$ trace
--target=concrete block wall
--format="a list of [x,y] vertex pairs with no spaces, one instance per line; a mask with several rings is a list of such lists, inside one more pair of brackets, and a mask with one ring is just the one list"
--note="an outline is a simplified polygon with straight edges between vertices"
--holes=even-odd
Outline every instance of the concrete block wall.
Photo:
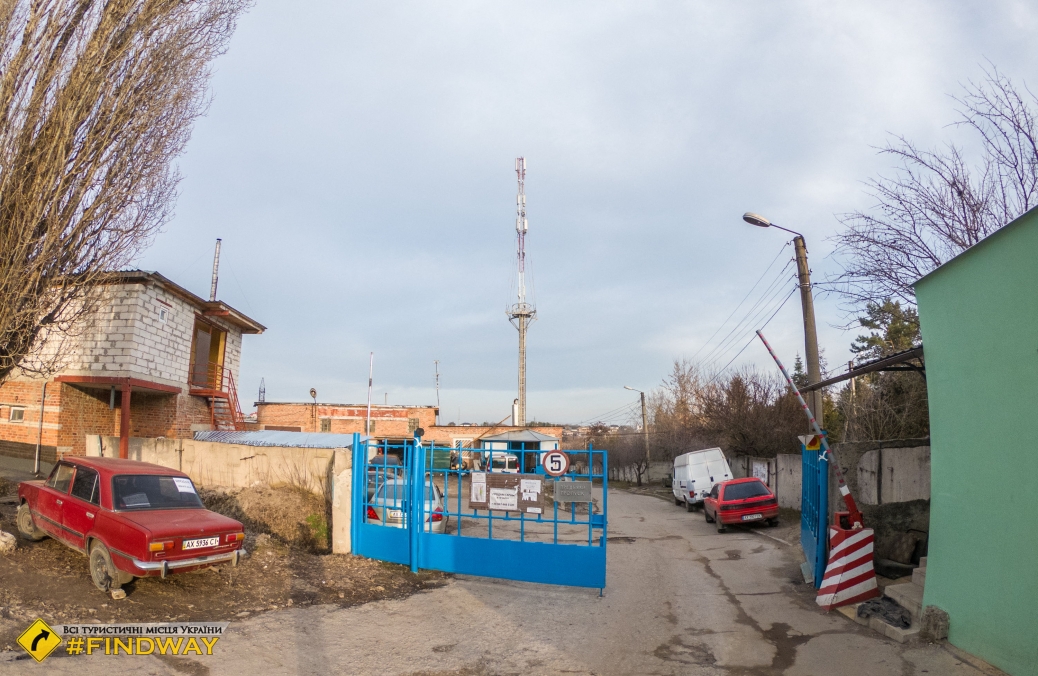
[[[260,447],[197,441],[190,439],[156,439],[130,438],[129,458],[178,470],[188,475],[197,486],[213,488],[246,488],[258,485],[294,485],[323,496],[331,507],[332,548],[334,553],[350,553],[350,531],[352,500],[352,451],[348,449],[315,449],[280,447]],[[91,435],[83,439],[88,455],[110,457],[118,454],[119,437]]]
[[863,504],[873,505],[916,500],[927,500],[930,496],[930,447],[926,445],[893,449],[877,449],[868,451],[862,455],[858,463],[857,474],[859,491],[858,498]]

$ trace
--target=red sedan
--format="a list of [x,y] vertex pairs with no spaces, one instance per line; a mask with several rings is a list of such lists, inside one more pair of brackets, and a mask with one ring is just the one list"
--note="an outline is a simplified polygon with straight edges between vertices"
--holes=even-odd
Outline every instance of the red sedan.
[[236,565],[242,553],[243,525],[235,520],[208,510],[203,505],[189,477],[181,472],[154,464],[120,459],[79,457],[66,459],[56,464],[46,481],[26,481],[19,485],[18,529],[30,541],[50,536],[87,555],[93,583],[101,590],[112,593],[115,599],[126,595],[120,587],[137,577],[161,576],[194,570],[225,562]]
[[716,523],[718,532],[724,533],[727,525],[739,523],[753,523],[762,520],[773,526],[778,524],[778,509],[777,498],[767,486],[758,478],[744,478],[725,482],[714,485],[710,494],[704,499],[703,508],[705,519],[708,523]]

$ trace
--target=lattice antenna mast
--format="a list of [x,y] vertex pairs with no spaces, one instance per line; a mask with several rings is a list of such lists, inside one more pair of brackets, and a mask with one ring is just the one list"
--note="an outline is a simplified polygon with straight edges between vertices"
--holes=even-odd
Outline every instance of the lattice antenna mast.
[[536,310],[533,304],[527,302],[526,297],[525,272],[525,238],[528,231],[526,212],[525,180],[526,162],[524,157],[518,157],[515,166],[518,182],[516,227],[517,235],[517,255],[518,277],[517,302],[506,311],[510,321],[519,330],[518,408],[515,425],[524,427],[526,423],[526,334],[529,324],[535,319]]

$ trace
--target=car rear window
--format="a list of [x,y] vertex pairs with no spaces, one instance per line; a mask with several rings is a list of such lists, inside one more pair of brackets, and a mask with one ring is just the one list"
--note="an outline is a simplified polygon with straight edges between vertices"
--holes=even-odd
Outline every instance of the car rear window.
[[769,489],[762,483],[757,481],[743,483],[729,484],[724,487],[723,499],[726,501],[735,500],[740,500],[755,497],[771,495]]
[[203,505],[190,479],[180,477],[153,475],[122,475],[113,477],[113,503],[116,510],[136,510],[182,508],[203,508]]

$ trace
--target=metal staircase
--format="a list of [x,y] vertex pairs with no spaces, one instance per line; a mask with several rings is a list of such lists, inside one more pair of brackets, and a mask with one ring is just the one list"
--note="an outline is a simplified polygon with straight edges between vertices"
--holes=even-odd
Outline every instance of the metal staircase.
[[209,403],[212,429],[222,431],[245,431],[244,417],[241,411],[232,372],[219,364],[209,363],[205,371],[191,370],[190,394],[205,397]]

